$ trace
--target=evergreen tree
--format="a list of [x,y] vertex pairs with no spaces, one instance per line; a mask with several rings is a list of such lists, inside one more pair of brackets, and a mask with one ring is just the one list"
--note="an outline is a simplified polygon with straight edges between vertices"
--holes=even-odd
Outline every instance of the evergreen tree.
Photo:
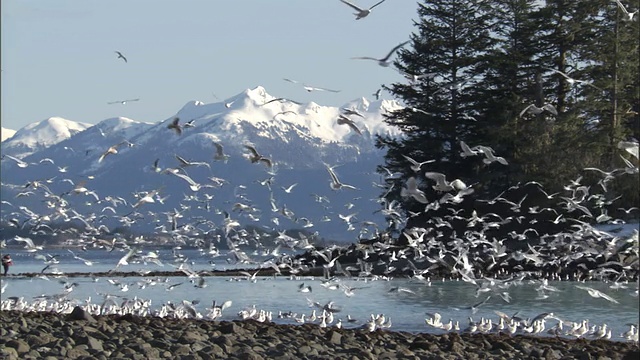
[[[377,137],[377,147],[386,149],[385,166],[380,168],[381,173],[401,173],[399,177],[386,179],[386,201],[400,200],[405,210],[419,226],[442,213],[436,210],[443,193],[432,189],[434,181],[425,178],[425,171],[442,172],[449,181],[458,178],[474,185],[475,194],[465,197],[465,201],[457,206],[471,210],[480,206],[473,200],[491,198],[519,183],[534,181],[541,183],[549,193],[563,190],[568,183],[584,174],[583,184],[601,186],[606,196],[595,196],[591,202],[601,207],[608,202],[606,198],[629,192],[623,207],[638,206],[637,176],[618,179],[607,184],[597,172],[584,172],[585,167],[602,167],[605,171],[624,164],[616,143],[633,135],[638,138],[638,123],[640,107],[638,22],[625,21],[617,3],[603,0],[550,0],[543,2],[528,0],[461,1],[452,0],[425,0],[418,8],[417,32],[412,35],[412,48],[400,51],[396,66],[410,81],[393,84],[385,88],[405,103],[406,107],[389,115],[386,122],[403,130],[402,138]],[[509,160],[509,165],[485,164],[480,159],[485,155],[461,156],[460,141],[472,147],[476,145],[490,146],[496,154]],[[402,195],[402,189],[412,177],[427,199]],[[419,161],[434,160],[417,171],[412,170],[405,155]],[[636,11],[632,4],[629,11]]]
[[[378,137],[376,146],[387,149],[385,160],[387,169],[403,174],[398,179],[387,179],[388,187],[387,199],[399,199],[401,189],[409,177],[416,177],[420,189],[424,191],[429,202],[437,201],[443,194],[431,189],[435,181],[425,179],[425,171],[442,172],[449,181],[459,178],[466,182],[473,181],[482,161],[460,156],[460,141],[484,144],[483,124],[475,120],[478,104],[474,91],[469,91],[481,82],[481,69],[479,65],[486,53],[491,49],[493,41],[490,35],[491,26],[485,2],[477,0],[435,0],[419,4],[418,14],[420,18],[416,23],[418,32],[412,36],[413,50],[407,49],[399,52],[400,61],[395,65],[410,79],[409,83],[396,83],[386,88],[405,103],[406,108],[395,112],[388,117],[387,122],[400,128],[404,134],[403,138]],[[423,212],[425,204],[406,196],[403,200],[407,211]],[[411,169],[403,154],[419,162],[430,160],[435,162],[426,165],[417,172]]]
[[537,2],[532,0],[495,0],[490,8],[493,26],[491,33],[495,40],[495,46],[485,57],[483,64],[483,83],[481,87],[476,88],[476,95],[483,104],[480,117],[484,118],[485,130],[499,153],[509,159],[509,167],[494,168],[490,175],[501,181],[494,183],[492,194],[495,194],[516,183],[526,179],[526,168],[531,156],[525,156],[527,145],[545,143],[544,138],[539,138],[534,142],[528,141],[523,144],[522,140],[528,137],[532,120],[539,124],[551,114],[547,110],[534,116],[528,111],[521,117],[521,112],[531,105],[540,108],[546,104],[541,88],[539,72],[534,60],[539,48],[536,34],[537,29],[531,18]]

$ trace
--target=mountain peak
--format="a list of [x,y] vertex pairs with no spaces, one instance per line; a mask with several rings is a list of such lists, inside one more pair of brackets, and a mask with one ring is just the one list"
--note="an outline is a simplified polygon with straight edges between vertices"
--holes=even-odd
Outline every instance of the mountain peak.
[[265,102],[270,100],[274,98],[274,97],[267,93],[265,88],[262,86],[257,86],[253,89],[249,88],[242,92],[239,96],[243,97],[246,99],[250,100],[254,103],[260,105],[264,104]]
[[3,152],[18,157],[24,157],[42,148],[48,147],[52,145],[67,139],[76,134],[92,126],[91,124],[77,122],[59,117],[50,117],[50,118],[30,124],[18,130],[12,138],[3,143]]
[[4,141],[12,137],[16,132],[15,130],[9,129],[2,127],[0,130],[1,139],[0,142],[3,141]]

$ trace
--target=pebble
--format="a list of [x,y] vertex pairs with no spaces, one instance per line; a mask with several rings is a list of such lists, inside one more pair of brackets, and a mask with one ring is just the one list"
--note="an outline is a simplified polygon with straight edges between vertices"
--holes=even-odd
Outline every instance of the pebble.
[[559,359],[565,358],[615,360],[640,358],[640,352],[636,344],[612,341],[574,340],[559,338],[451,333],[440,335],[385,331],[370,332],[360,329],[321,328],[313,324],[287,325],[249,321],[209,321],[162,319],[144,319],[129,315],[93,316],[91,321],[78,310],[74,310],[75,316],[57,314],[10,311],[0,311],[0,323],[7,324],[0,331],[0,359],[108,359],[113,358],[144,359],[179,358],[188,359],[215,359],[236,358],[260,360],[265,359],[414,359],[430,358],[446,360],[455,359],[504,359],[527,358]]

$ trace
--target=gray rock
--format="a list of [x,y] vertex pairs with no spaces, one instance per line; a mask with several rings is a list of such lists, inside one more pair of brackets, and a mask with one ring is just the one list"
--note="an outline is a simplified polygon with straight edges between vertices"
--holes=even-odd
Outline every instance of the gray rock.
[[181,344],[174,346],[171,351],[175,356],[178,356],[187,355],[191,353],[191,349],[189,345]]
[[76,344],[80,345],[84,345],[89,349],[100,351],[104,350],[102,341],[90,336],[80,336],[76,338]]
[[28,343],[21,339],[13,339],[11,340],[10,340],[5,343],[5,347],[9,348],[13,348],[17,354],[21,354],[26,353],[30,351],[30,347]]
[[91,354],[85,349],[83,349],[81,344],[80,346],[68,350],[65,357],[73,359],[81,357],[90,357]]
[[88,341],[87,345],[89,348],[90,349],[99,351],[103,351],[104,350],[103,348],[102,341],[99,340],[93,337],[88,337]]
[[332,330],[331,330],[327,332],[326,337],[329,341],[331,343],[338,346],[342,345],[342,334],[336,331]]
[[187,331],[183,336],[178,339],[178,343],[187,344],[192,344],[205,340],[202,335],[201,335],[197,332],[191,331]]
[[79,306],[75,306],[73,310],[67,317],[68,320],[85,320],[91,322],[96,322],[95,318],[89,313],[83,309]]
[[15,348],[5,346],[0,349],[0,354],[4,360],[5,358],[9,360],[15,360],[19,359],[18,353],[17,352]]
[[219,331],[223,334],[235,334],[241,332],[242,329],[234,322],[223,322],[225,323],[221,323],[220,327]]

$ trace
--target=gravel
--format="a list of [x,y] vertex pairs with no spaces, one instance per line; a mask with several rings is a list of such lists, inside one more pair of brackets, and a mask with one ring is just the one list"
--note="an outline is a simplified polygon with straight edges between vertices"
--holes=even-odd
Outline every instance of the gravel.
[[450,333],[439,335],[378,330],[323,328],[313,324],[285,325],[253,321],[210,321],[145,317],[138,317],[130,315],[91,316],[78,307],[69,315],[41,312],[0,311],[0,359],[171,359],[175,358],[190,359],[391,359],[640,359],[640,352],[637,344],[616,341],[520,336],[511,336],[504,334],[468,334]]

